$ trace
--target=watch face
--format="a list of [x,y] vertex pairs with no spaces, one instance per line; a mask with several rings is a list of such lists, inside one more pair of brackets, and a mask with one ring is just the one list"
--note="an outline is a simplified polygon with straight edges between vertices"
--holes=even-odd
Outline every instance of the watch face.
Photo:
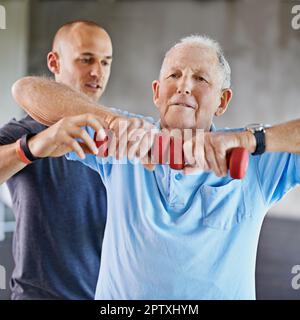
[[253,131],[260,131],[264,129],[265,127],[265,125],[261,123],[252,123],[254,124],[250,124],[246,126],[246,129]]

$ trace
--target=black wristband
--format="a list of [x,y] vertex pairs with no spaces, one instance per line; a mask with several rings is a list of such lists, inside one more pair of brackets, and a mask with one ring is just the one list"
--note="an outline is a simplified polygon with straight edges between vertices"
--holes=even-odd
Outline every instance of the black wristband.
[[265,152],[266,145],[265,144],[265,131],[263,130],[259,130],[261,131],[256,131],[253,133],[255,137],[256,141],[256,148],[252,155],[259,155]]
[[20,146],[28,160],[29,160],[32,162],[42,158],[38,157],[35,157],[31,152],[28,145],[28,140],[36,134],[30,134],[26,134],[22,136],[20,142]]

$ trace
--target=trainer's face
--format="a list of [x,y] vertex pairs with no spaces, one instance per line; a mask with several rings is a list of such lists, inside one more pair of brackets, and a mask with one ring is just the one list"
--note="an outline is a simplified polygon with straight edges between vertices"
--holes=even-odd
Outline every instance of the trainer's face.
[[153,92],[154,102],[159,109],[161,122],[162,127],[171,128],[197,128],[209,130],[212,122],[213,116],[222,114],[225,110],[232,94],[227,101],[223,101],[222,78],[222,74],[219,68],[217,56],[213,50],[204,46],[188,44],[184,44],[174,48],[167,55],[163,63],[160,79],[153,82]]
[[86,94],[88,96],[94,101],[97,101],[103,93],[106,87],[110,74],[112,58],[112,45],[109,35],[103,30],[93,26],[82,26],[74,31],[64,39],[61,43],[58,55],[58,69],[55,75],[56,80],[70,86],[74,89]]

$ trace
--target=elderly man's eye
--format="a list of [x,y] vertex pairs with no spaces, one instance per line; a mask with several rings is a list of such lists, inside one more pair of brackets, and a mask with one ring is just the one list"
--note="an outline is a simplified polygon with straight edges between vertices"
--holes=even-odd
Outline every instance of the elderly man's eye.
[[207,83],[208,82],[204,77],[200,76],[195,76],[195,79],[198,81],[202,82],[203,81]]
[[168,78],[178,79],[180,76],[180,75],[176,73],[172,73],[174,74],[171,74]]

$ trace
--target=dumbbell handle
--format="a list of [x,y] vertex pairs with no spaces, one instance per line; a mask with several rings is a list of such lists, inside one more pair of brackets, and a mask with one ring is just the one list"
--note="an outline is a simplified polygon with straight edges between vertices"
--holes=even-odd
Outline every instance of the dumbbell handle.
[[[246,174],[248,166],[249,160],[249,156],[248,151],[244,148],[238,147],[240,148],[234,148],[228,153],[226,158],[227,162],[227,166],[230,172],[230,176],[234,179],[243,179]],[[170,137],[169,144],[170,142],[170,159],[169,164],[172,169],[177,170],[182,170],[184,167],[184,157],[182,145],[178,148],[182,153],[180,158],[183,162],[175,161],[175,144],[182,142],[174,137]],[[155,138],[154,147],[152,148],[156,157],[157,162],[161,164],[166,163],[164,156],[166,150],[163,141],[163,136],[159,133]],[[106,142],[108,141],[108,137],[104,140],[100,141],[96,139],[97,134],[95,132],[94,136],[94,140],[98,148]],[[106,157],[108,154],[108,148],[106,147],[102,152],[101,156]]]

